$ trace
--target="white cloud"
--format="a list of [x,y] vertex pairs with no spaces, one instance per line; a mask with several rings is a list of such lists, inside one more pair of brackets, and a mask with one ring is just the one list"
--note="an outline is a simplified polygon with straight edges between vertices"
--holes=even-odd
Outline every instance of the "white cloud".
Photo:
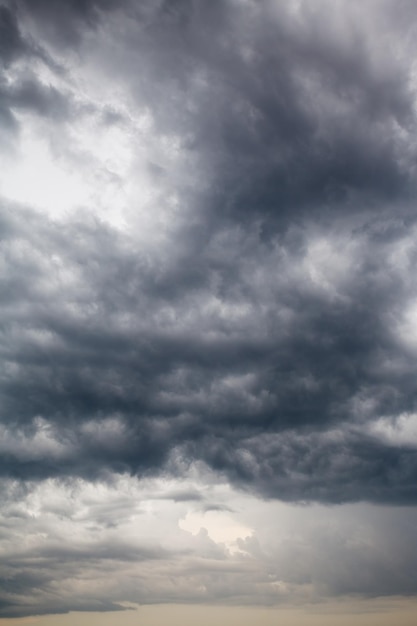
[[417,449],[417,414],[413,413],[403,413],[397,416],[380,418],[369,425],[369,432],[380,440],[393,446],[402,446],[406,448]]

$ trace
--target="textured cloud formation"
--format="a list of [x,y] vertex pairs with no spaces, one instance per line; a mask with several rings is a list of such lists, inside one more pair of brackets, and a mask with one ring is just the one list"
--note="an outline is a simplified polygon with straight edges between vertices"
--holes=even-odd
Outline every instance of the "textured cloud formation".
[[[0,5],[0,221],[1,475],[7,485],[33,493],[92,483],[105,485],[126,477],[183,480],[192,467],[255,496],[294,502],[415,505],[417,496],[416,378],[417,318],[415,179],[416,140],[415,9],[411,2],[369,2],[364,6],[325,0],[317,2],[151,0],[144,2],[21,0]],[[11,586],[3,600],[3,616],[86,608],[110,610],[120,601],[219,600],[243,602],[254,564],[235,554],[225,557],[231,581],[210,592],[187,596],[187,584],[172,596],[164,586],[161,562],[182,563],[181,540],[168,547],[116,543],[104,534],[100,540],[72,546],[72,556],[63,554],[58,539],[11,558]],[[381,566],[381,540],[372,540],[369,554],[333,545],[329,561],[366,559],[367,580],[329,569],[317,586],[329,593],[413,593],[411,553],[403,574],[395,576]],[[128,573],[131,559],[155,567],[155,591],[103,594],[76,584],[55,602],[47,590],[54,580],[75,580],[95,555],[97,562],[121,563]],[[30,563],[34,553],[46,567],[42,597],[21,600],[34,583]],[[319,572],[316,557],[309,561],[302,549],[295,573],[281,572],[274,581],[304,585],[302,559]],[[258,575],[270,571],[265,547]],[[254,560],[255,541],[241,539]],[[393,532],[381,527],[381,536],[386,533],[394,554]],[[273,602],[259,582],[259,598]],[[67,563],[58,576],[55,566],[60,561]],[[26,521],[14,533],[26,533]],[[92,563],[91,581],[99,569]]]
[[202,485],[187,483],[190,492],[179,493],[174,482],[138,481],[124,477],[113,482],[93,485],[81,480],[74,482],[45,481],[29,492],[10,480],[5,485],[1,524],[9,537],[2,550],[1,616],[12,617],[53,612],[122,610],[131,603],[149,604],[182,602],[229,605],[284,605],[288,603],[319,603],[324,598],[354,595],[371,598],[377,596],[415,593],[415,570],[417,562],[415,509],[405,515],[401,509],[374,508],[368,505],[346,505],[330,510],[324,507],[291,507],[282,503],[260,502],[234,493],[224,485]]

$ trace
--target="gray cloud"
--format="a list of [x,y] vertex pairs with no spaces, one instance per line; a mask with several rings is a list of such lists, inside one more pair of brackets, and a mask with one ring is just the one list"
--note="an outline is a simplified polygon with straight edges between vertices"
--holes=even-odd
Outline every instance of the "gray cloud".
[[0,5],[0,34],[1,32],[0,56],[2,63],[7,66],[14,60],[28,52],[27,44],[26,43],[21,35],[16,16],[6,5]]
[[[211,258],[208,248],[200,258],[207,278],[201,283],[190,281],[185,261],[165,270],[144,259],[138,251],[128,251],[122,238],[114,238],[107,226],[67,224],[65,232],[37,216],[24,215],[24,226],[17,211],[5,221],[5,262],[3,355],[6,366],[2,381],[6,425],[17,446],[5,448],[1,470],[7,476],[39,478],[69,474],[95,477],[106,471],[157,472],[179,454],[191,459],[201,459],[240,483],[259,488],[266,494],[292,499],[415,501],[416,452],[376,440],[365,428],[376,419],[413,412],[416,390],[411,367],[412,359],[391,326],[408,294],[409,285],[397,283],[398,269],[386,260],[392,244],[387,221],[382,241],[368,230],[355,240],[355,272],[348,266],[342,295],[334,295],[327,284],[315,283],[305,265],[305,252],[256,246],[233,271],[234,277],[224,281],[221,297],[215,275],[222,272],[220,257]],[[44,432],[50,441],[50,449],[36,451],[36,442]],[[243,310],[231,323],[219,308]],[[255,275],[261,253],[264,284],[257,285]],[[174,271],[180,291],[163,288]],[[398,228],[396,219],[394,250],[408,231]],[[61,281],[64,266],[71,285]],[[230,260],[224,259],[226,277]],[[157,272],[162,289],[154,283]],[[31,436],[35,445],[26,444]]]
[[[5,167],[41,137],[51,161],[38,185],[54,192],[46,210],[36,198],[18,202],[3,180],[0,217],[1,476],[31,491],[46,483],[73,484],[82,481],[111,485],[116,476],[167,477],[178,480],[197,466],[206,480],[224,480],[246,493],[287,502],[416,504],[417,461],[415,356],[417,351],[415,169],[414,5],[404,2],[394,16],[392,2],[370,2],[360,9],[342,2],[299,3],[211,2],[50,2],[3,3],[0,7],[0,126],[6,142],[0,152]],[[203,533],[185,551],[106,540],[64,547],[50,539],[43,547],[11,559],[0,602],[4,617],[67,610],[115,610],[122,601],[141,601],[148,594],[157,601],[242,601],[256,574],[263,603],[274,603],[265,572],[274,567],[258,537],[241,539],[241,547],[256,560],[262,553],[261,566],[231,556]],[[379,540],[351,548],[332,537],[332,561],[345,560],[345,573],[315,553],[306,574],[301,566],[290,572],[295,548],[291,543],[285,572],[275,572],[295,597],[317,571],[316,586],[329,595],[415,593],[410,573],[415,564],[414,554],[390,571]],[[76,604],[73,591],[53,601],[54,580],[76,580],[75,560],[87,568],[95,561],[122,568],[130,582],[130,562],[147,562],[140,579],[108,597],[89,588]],[[155,500],[183,506],[196,502],[202,511],[234,512],[227,503],[205,500],[197,488],[177,487],[161,491]],[[88,513],[101,528],[118,527],[110,506]],[[92,192],[68,208],[65,201],[78,176]],[[166,563],[178,571],[178,586],[170,588],[161,572]],[[146,572],[153,574],[154,596],[146,586]],[[204,592],[189,591],[186,577],[191,578]],[[38,590],[31,558],[41,570]],[[59,183],[59,166],[72,183]],[[22,597],[29,588],[31,600],[25,606]],[[352,575],[359,562],[362,577]],[[392,542],[392,529],[381,530]]]
[[137,80],[130,75],[130,85],[136,96],[150,107],[162,129],[179,133],[195,159],[202,161],[215,180],[207,201],[218,220],[227,216],[243,225],[259,219],[265,232],[269,232],[273,225],[283,227],[300,212],[356,211],[376,202],[385,202],[407,194],[411,183],[408,167],[400,157],[407,149],[414,122],[411,93],[406,68],[379,48],[373,49],[374,39],[364,30],[344,24],[341,43],[331,31],[339,32],[338,10],[325,3],[323,12],[315,13],[305,6],[297,20],[284,8],[276,8],[272,3],[232,5],[228,3],[178,3],[182,10],[154,12],[145,32],[127,29],[128,40],[137,48],[126,55],[117,51],[128,73],[144,56],[147,63]]
[[35,25],[37,33],[46,40],[62,47],[71,48],[78,45],[84,34],[86,29],[93,29],[97,27],[103,14],[107,11],[123,7],[126,3],[113,0],[75,0],[54,2],[50,0],[37,0],[33,2],[25,0],[19,0],[16,4],[19,14],[25,19],[29,18]]
[[[139,484],[127,488],[134,499],[128,507],[125,497],[126,482],[92,490],[78,482],[67,481],[64,485],[51,481],[47,487],[42,486],[25,494],[7,493],[7,483],[0,519],[2,531],[7,530],[8,540],[3,549],[1,617],[13,617],[54,612],[123,610],[127,603],[198,602],[228,605],[285,605],[289,602],[321,601],[325,597],[361,595],[370,598],[383,595],[415,593],[415,509],[373,507],[368,505],[347,505],[340,507],[291,507],[278,503],[256,502],[256,506],[247,506],[241,496],[233,495],[233,508],[247,509],[243,519],[257,530],[249,536],[237,540],[238,551],[231,552],[224,544],[214,541],[205,528],[192,534],[167,523],[160,500],[144,500],[151,508],[140,508],[141,497],[145,496]],[[176,502],[169,511],[175,520],[185,509],[184,503]],[[116,500],[118,507],[105,511],[108,495]],[[150,528],[161,538],[159,546],[148,537]],[[218,507],[215,514],[227,516],[232,513],[226,508]],[[65,536],[71,528],[71,543]],[[21,541],[21,532],[26,532],[25,541]],[[74,510],[75,499],[79,506]]]

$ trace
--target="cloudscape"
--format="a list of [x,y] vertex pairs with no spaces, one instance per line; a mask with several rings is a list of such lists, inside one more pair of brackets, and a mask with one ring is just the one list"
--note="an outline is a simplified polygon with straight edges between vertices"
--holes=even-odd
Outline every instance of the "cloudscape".
[[415,206],[417,149],[417,6],[410,0],[141,0],[0,0],[0,338],[1,360],[0,389],[0,624],[29,619],[44,624],[247,623],[317,624],[341,624],[350,612],[357,623],[410,624],[417,591],[417,211]]

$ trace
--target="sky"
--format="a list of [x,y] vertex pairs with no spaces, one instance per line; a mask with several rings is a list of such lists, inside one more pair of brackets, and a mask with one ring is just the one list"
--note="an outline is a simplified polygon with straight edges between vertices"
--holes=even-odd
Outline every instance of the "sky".
[[201,624],[280,626],[414,625],[417,606],[417,216],[417,8],[413,0],[63,0],[0,0],[0,626],[31,624],[42,626]]

